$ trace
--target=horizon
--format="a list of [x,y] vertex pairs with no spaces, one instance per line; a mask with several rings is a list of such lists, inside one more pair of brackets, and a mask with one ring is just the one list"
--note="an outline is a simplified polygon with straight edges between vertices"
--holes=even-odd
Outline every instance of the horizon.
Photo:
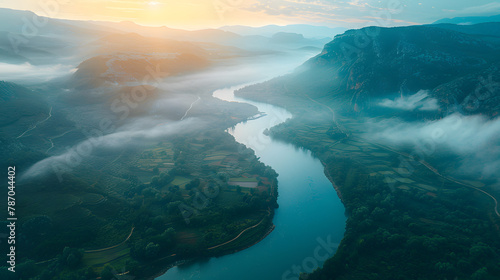
[[0,0],[0,146],[4,159],[0,164],[6,178],[4,232],[0,232],[0,242],[7,243],[0,267],[0,280],[79,280],[231,280],[420,279],[500,280],[500,54],[500,2],[469,3],[463,0],[441,2],[397,0],[217,0],[53,0]]
[[218,29],[228,26],[236,26],[261,27],[272,25],[282,26],[300,24],[333,28],[340,27],[351,29],[356,29],[368,26],[383,25],[388,27],[429,24],[441,19],[468,16],[488,16],[500,14],[500,2],[480,1],[469,5],[466,1],[453,1],[456,9],[448,9],[450,1],[444,1],[437,3],[425,0],[418,3],[409,3],[405,0],[373,1],[365,1],[355,0],[344,2],[331,3],[324,1],[296,1],[230,0],[199,1],[176,3],[169,1],[150,1],[134,0],[120,1],[116,0],[101,2],[90,0],[81,0],[71,4],[66,0],[53,1],[46,5],[38,1],[28,0],[22,2],[10,3],[6,2],[0,3],[0,8],[4,8],[23,11],[30,11],[40,16],[66,20],[73,20],[107,22],[132,22],[138,25],[148,27],[164,27],[187,30]]

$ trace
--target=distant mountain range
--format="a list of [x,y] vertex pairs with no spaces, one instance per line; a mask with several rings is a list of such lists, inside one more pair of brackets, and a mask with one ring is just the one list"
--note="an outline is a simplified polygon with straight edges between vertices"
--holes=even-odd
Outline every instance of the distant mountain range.
[[[56,19],[39,16],[32,12],[0,8],[0,62],[15,64],[29,63],[33,65],[48,64],[63,60],[65,64],[69,63],[76,64],[89,57],[96,46],[88,42],[96,42],[102,47],[101,41],[121,35],[129,38],[121,48],[130,49],[132,43],[137,41],[132,38],[134,33],[142,38],[146,38],[148,46],[155,39],[157,48],[171,48],[168,39],[177,42],[191,42],[203,49],[209,49],[220,54],[224,52],[231,55],[239,51],[226,47],[233,47],[253,51],[271,51],[275,52],[321,48],[337,34],[344,32],[345,28],[333,28],[304,25],[276,26],[270,26],[259,28],[230,27],[219,29],[208,29],[191,31],[164,27],[152,27],[142,26],[132,22],[113,22],[70,20]],[[230,31],[233,29],[240,34]]]
[[442,19],[435,22],[432,24],[437,24],[448,23],[453,24],[468,25],[481,23],[494,22],[500,22],[500,15],[495,15],[493,16],[484,17],[482,16],[466,17],[462,17],[448,18]]
[[302,24],[295,24],[291,25],[280,26],[276,25],[269,25],[261,27],[253,27],[237,25],[231,26],[225,26],[218,29],[231,32],[244,36],[253,36],[258,35],[263,36],[270,37],[277,33],[281,32],[290,33],[295,33],[303,35],[306,38],[320,39],[325,38],[332,38],[336,35],[345,32],[347,29],[343,27],[339,27],[333,28],[322,26],[317,26]]
[[[477,25],[467,26],[446,24],[390,28],[366,28],[358,30],[349,30],[326,45],[321,53],[308,61],[293,74],[270,81],[261,86],[265,87],[293,89],[289,94],[306,94],[313,97],[323,97],[329,94],[331,98],[344,103],[350,112],[359,112],[373,109],[376,101],[385,98],[411,95],[423,90],[429,91],[429,96],[437,99],[442,112],[453,110],[460,110],[464,113],[479,113],[490,116],[496,116],[500,109],[500,87],[488,87],[500,81],[500,23],[485,23]],[[362,43],[359,38],[367,38]]]

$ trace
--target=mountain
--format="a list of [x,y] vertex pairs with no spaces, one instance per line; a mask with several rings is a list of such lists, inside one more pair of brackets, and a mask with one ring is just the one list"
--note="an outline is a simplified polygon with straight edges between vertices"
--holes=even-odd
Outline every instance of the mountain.
[[263,36],[270,37],[279,32],[292,33],[302,34],[306,38],[313,38],[317,39],[326,37],[331,38],[337,34],[345,32],[348,29],[341,27],[332,28],[323,26],[317,26],[302,24],[295,24],[293,25],[287,25],[283,26],[273,25],[269,25],[261,27],[253,27],[237,25],[231,26],[225,26],[218,29],[222,30],[227,31],[239,34],[243,36],[249,36],[258,35]]
[[86,47],[89,48],[95,47],[98,54],[109,53],[144,53],[148,54],[155,53],[179,53],[188,52],[202,54],[206,54],[205,50],[193,43],[160,38],[147,37],[134,33],[129,33],[127,34],[114,34],[102,37],[89,43]]
[[[427,89],[431,97],[437,98],[442,111],[452,110],[458,106],[462,110],[468,111],[470,100],[474,100],[475,88],[483,88],[481,77],[499,81],[500,43],[491,38],[498,39],[498,23],[487,23],[480,26],[446,26],[437,25],[371,29],[349,30],[326,45],[321,53],[308,61],[288,77],[282,77],[271,81],[266,84],[293,90],[293,94],[307,94],[313,97],[321,97],[327,94],[345,104],[350,112],[366,111],[374,108],[377,100],[389,97],[408,96]],[[497,88],[491,97],[482,101],[478,112],[491,116],[496,115],[500,106],[492,96],[500,94]],[[360,44],[359,37],[364,34],[370,34],[369,40]],[[455,90],[459,83],[464,91],[460,93]]]
[[86,89],[101,86],[107,84],[120,84],[130,82],[144,82],[145,79],[149,78],[149,82],[152,82],[151,73],[157,72],[159,76],[154,79],[161,79],[181,73],[197,71],[209,66],[210,62],[206,58],[188,53],[183,53],[179,54],[173,54],[169,57],[165,56],[135,55],[126,55],[122,54],[116,55],[106,55],[93,57],[85,61],[80,64],[70,80],[68,86],[80,89]]
[[500,15],[495,15],[493,16],[484,17],[480,16],[468,17],[463,17],[447,18],[439,20],[433,23],[433,24],[437,24],[448,23],[453,24],[468,25],[480,23],[495,22],[500,22]]
[[119,31],[123,33],[137,33],[147,37],[153,37],[171,39],[182,41],[209,42],[221,42],[234,40],[240,37],[239,35],[221,30],[215,29],[208,29],[191,31],[179,29],[175,29],[163,26],[159,27],[154,27],[142,26],[133,22],[127,21],[117,23],[113,22],[93,22],[97,25]]
[[77,21],[57,19],[40,16],[30,11],[24,11],[2,8],[0,8],[0,31],[5,31],[25,37],[28,39],[35,36],[42,36],[54,39],[69,41],[75,40],[80,42],[85,41],[91,38],[97,38],[115,32],[115,30],[107,30],[90,22],[82,21]]
[[437,27],[452,30],[472,35],[480,35],[482,40],[490,40],[494,42],[498,42],[500,35],[500,22],[483,23],[471,25],[467,25],[445,24],[437,24],[433,26]]
[[74,50],[80,47],[81,44],[108,35],[112,34],[113,30],[105,30],[88,22],[63,20],[49,18],[37,15],[30,11],[23,11],[0,8],[0,58],[2,62],[13,63],[50,64],[65,58],[72,57],[72,59],[79,59],[74,57]]
[[[282,45],[291,42],[291,48],[310,47],[317,47],[322,46],[331,39],[334,35],[339,33],[339,30],[324,27],[312,28],[307,29],[306,26],[301,29],[297,28],[282,28],[278,26],[265,32],[243,32],[240,34],[229,30],[219,29],[207,29],[190,31],[186,30],[168,28],[164,26],[160,27],[150,27],[142,26],[132,22],[125,21],[120,23],[104,22],[95,22],[95,24],[121,32],[130,33],[136,33],[146,37],[153,37],[180,41],[200,43],[201,42],[218,44],[246,49],[256,49],[260,50],[264,48],[276,48],[276,45]],[[296,38],[292,41],[286,40],[282,40],[283,34],[304,36],[301,38]],[[306,36],[306,31],[311,31],[311,34],[326,34],[323,36]],[[242,29],[252,29],[254,28],[241,26]],[[294,29],[302,32],[292,32]]]
[[[488,223],[495,211],[491,197],[498,193],[498,133],[492,132],[499,126],[500,94],[500,48],[497,23],[486,23],[476,26],[466,26],[446,24],[390,28],[373,27],[347,31],[326,45],[321,53],[308,61],[291,74],[239,90],[234,95],[254,100],[267,102],[287,109],[293,114],[293,118],[265,132],[272,137],[311,151],[325,167],[325,173],[332,182],[346,208],[347,218],[345,234],[334,256],[311,274],[295,278],[312,280],[333,279],[500,279],[496,270],[485,269],[488,259],[494,259],[490,267],[496,267],[497,259],[487,257],[480,262],[471,257],[476,237],[487,245],[497,239],[494,222],[489,222],[490,229],[457,233],[455,229],[477,218],[483,220],[477,224]],[[452,219],[442,219],[443,214],[456,211],[464,213]],[[472,180],[467,182],[483,182],[481,189],[454,178]],[[438,241],[432,238],[442,238],[443,249],[431,244]],[[485,205],[492,205],[487,210],[465,219],[471,213],[485,209]],[[446,270],[440,263],[443,259],[448,261]],[[372,200],[376,195],[385,198]],[[460,199],[470,199],[465,204]],[[420,186],[434,186],[429,189]]]
[[35,123],[46,118],[50,109],[43,97],[31,90],[22,86],[10,82],[0,81],[0,103],[2,107],[0,114],[0,126],[2,133],[6,133],[11,136],[17,136],[27,129]]

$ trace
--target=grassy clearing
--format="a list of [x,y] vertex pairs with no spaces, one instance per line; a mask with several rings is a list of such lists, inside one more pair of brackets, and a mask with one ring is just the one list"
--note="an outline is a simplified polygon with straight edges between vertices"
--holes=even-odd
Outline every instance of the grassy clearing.
[[185,185],[191,181],[189,178],[178,176],[174,177],[176,178],[169,184],[173,186],[176,185],[180,187],[184,187]]
[[113,261],[116,261],[120,259],[125,259],[129,257],[130,253],[130,249],[127,244],[122,244],[119,246],[108,250],[96,252],[85,252],[83,256],[82,261],[86,266],[90,266],[96,268],[96,270],[102,269],[105,265]]
[[399,177],[401,178],[396,178],[396,180],[402,183],[409,184],[415,183],[415,181],[407,178],[403,178]]
[[397,182],[395,179],[389,177],[385,177],[387,178],[384,178],[383,182],[389,184],[393,184]]
[[438,189],[434,187],[428,185],[422,184],[417,184],[417,185],[419,188],[433,192],[437,191]]
[[408,169],[404,168],[393,168],[398,174],[403,175],[411,175],[411,174]]
[[218,156],[211,156],[204,158],[204,161],[219,161],[223,160],[226,156],[220,155]]
[[345,146],[344,150],[349,151],[358,151],[361,149],[357,147],[352,145],[346,145],[346,148]]
[[247,178],[242,177],[238,178],[231,178],[230,177],[229,182],[257,182],[259,181],[255,178]]

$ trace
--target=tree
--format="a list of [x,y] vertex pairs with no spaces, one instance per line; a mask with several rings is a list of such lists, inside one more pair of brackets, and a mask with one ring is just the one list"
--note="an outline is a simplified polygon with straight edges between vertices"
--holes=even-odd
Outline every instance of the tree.
[[36,265],[34,261],[30,260],[27,261],[22,263],[21,263],[16,266],[16,274],[22,279],[28,279],[36,275]]
[[183,203],[179,201],[174,201],[176,202],[172,202],[168,203],[167,208],[167,213],[169,214],[173,214],[178,211],[179,211],[179,205],[180,205]]
[[475,244],[469,251],[471,256],[475,259],[481,259],[489,257],[491,253],[491,248],[487,245],[483,243],[477,243],[479,244]]
[[60,260],[61,264],[68,266],[70,268],[76,268],[80,263],[83,256],[83,251],[73,248],[65,247],[63,250],[63,254],[61,255]]
[[173,245],[174,244],[176,232],[175,232],[174,228],[170,227],[168,229],[163,232],[160,236],[161,243],[162,247],[167,247],[167,248]]
[[185,186],[186,190],[190,190],[194,188],[196,188],[200,185],[200,181],[197,177],[196,179],[192,180]]
[[153,176],[151,180],[151,185],[155,186],[159,186],[160,177],[157,175],[155,176]]
[[113,268],[109,265],[106,265],[103,270],[102,270],[100,275],[102,280],[110,280],[114,278]]
[[140,266],[139,262],[138,262],[134,260],[127,260],[126,263],[126,268],[129,272],[130,270],[130,275],[138,276],[141,272],[140,270]]
[[471,280],[484,280],[488,278],[488,271],[486,267],[484,267],[474,272],[471,276]]
[[159,251],[159,245],[152,242],[151,242],[149,243],[148,243],[145,249],[145,258],[149,259],[153,259],[154,258],[158,255]]

